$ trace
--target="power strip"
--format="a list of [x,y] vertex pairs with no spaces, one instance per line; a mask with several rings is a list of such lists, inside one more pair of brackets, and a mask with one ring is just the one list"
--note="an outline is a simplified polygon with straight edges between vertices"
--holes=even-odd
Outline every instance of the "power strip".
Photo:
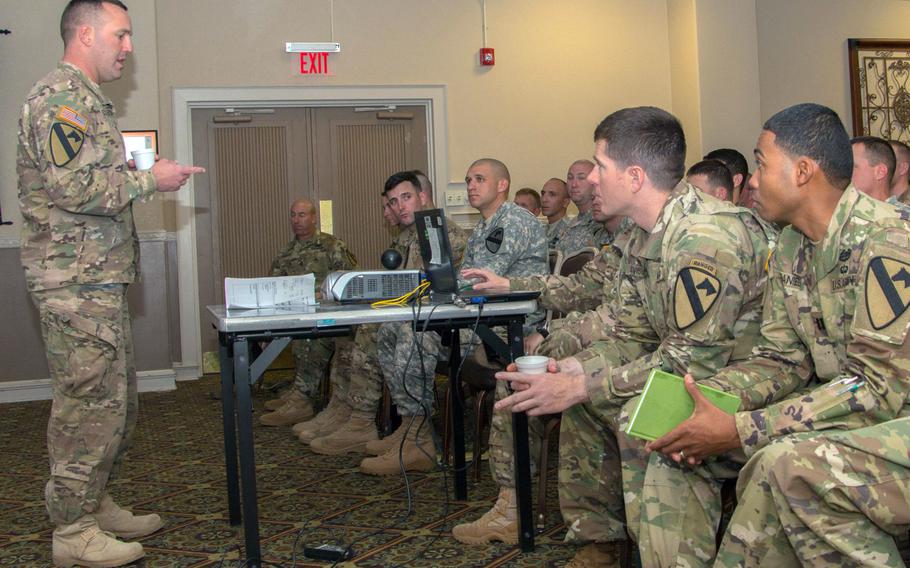
[[328,544],[323,544],[316,547],[304,547],[303,553],[307,558],[336,562],[348,559],[354,556],[353,551],[346,548]]

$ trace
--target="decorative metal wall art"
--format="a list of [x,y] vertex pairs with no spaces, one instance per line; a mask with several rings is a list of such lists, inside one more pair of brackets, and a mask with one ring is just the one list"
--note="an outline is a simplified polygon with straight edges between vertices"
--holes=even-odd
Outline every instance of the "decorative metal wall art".
[[854,135],[871,135],[890,140],[898,140],[910,143],[910,40],[866,39],[848,39],[848,49],[850,69],[851,100]]

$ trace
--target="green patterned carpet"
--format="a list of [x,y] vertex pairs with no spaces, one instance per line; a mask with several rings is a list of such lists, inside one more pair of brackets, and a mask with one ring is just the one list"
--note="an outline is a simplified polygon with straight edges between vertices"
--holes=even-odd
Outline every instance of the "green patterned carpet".
[[[345,547],[352,544],[357,557],[338,566],[354,567],[468,567],[493,566],[526,567],[562,566],[574,551],[560,543],[564,532],[559,516],[554,469],[550,469],[548,499],[551,513],[547,529],[537,537],[537,551],[525,555],[512,546],[499,545],[473,547],[462,545],[450,537],[452,525],[478,517],[492,505],[496,492],[484,463],[482,483],[469,485],[470,502],[446,500],[446,490],[452,494],[452,479],[441,471],[409,476],[413,504],[409,513],[407,489],[402,477],[379,478],[363,475],[356,470],[362,455],[327,457],[314,454],[292,436],[289,428],[256,427],[255,433],[263,559],[269,564],[290,568],[296,541],[297,566],[329,566],[302,557],[303,546],[330,543]],[[135,566],[158,567],[243,566],[243,529],[228,525],[220,403],[210,395],[219,390],[217,377],[209,376],[197,381],[179,383],[176,392],[141,394],[139,426],[123,475],[109,487],[116,501],[139,512],[158,512],[166,521],[165,529],[142,540],[147,556]],[[43,492],[48,470],[45,446],[45,431],[49,401],[5,404],[0,412],[0,454],[6,464],[0,472],[0,567],[50,566],[50,526],[43,506]],[[256,412],[261,414],[263,401],[272,395],[256,395]]]

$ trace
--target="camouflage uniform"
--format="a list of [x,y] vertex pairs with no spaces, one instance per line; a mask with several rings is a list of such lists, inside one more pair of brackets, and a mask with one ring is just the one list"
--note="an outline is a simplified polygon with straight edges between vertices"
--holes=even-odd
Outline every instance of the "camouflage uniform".
[[[434,400],[433,381],[437,361],[442,348],[440,335],[436,331],[415,332],[415,322],[391,322],[380,325],[377,338],[378,357],[392,399],[402,416],[430,415]],[[415,267],[423,265],[415,225],[403,229],[392,246],[401,251],[405,266]],[[453,220],[445,219],[455,265],[459,266],[464,255],[467,237]]]
[[702,381],[730,362],[747,358],[759,330],[762,291],[765,280],[764,262],[774,235],[753,213],[706,195],[686,183],[675,187],[650,233],[639,227],[633,229],[621,261],[613,295],[604,317],[615,323],[609,339],[597,342],[575,356],[584,369],[590,401],[564,410],[561,423],[559,489],[561,509],[568,526],[566,541],[580,543],[617,541],[625,538],[623,515],[633,535],[637,532],[637,498],[647,462],[642,443],[621,434],[621,407],[643,389],[648,374],[654,367],[678,374],[688,372]]
[[565,215],[554,223],[548,223],[546,226],[546,237],[549,249],[555,249],[559,237],[566,229],[571,222],[571,219],[566,215]]
[[[904,220],[908,214],[860,193],[850,185],[842,194],[821,244],[815,244],[791,227],[783,230],[777,250],[770,259],[768,284],[765,296],[762,333],[750,360],[723,370],[705,383],[740,395],[744,410],[736,414],[736,424],[746,459],[783,436],[829,429],[853,429],[880,423],[907,413],[906,395],[910,384],[910,356],[905,341],[910,315],[906,310],[910,298],[910,228]],[[643,498],[641,548],[644,563],[659,565],[680,560],[692,565],[703,564],[715,556],[715,533],[720,517],[719,478],[735,476],[736,465],[745,459],[734,454],[707,461],[704,466],[684,469],[658,455],[651,456]],[[728,530],[739,531],[751,505],[741,501]],[[838,382],[859,377],[853,386]]]
[[[302,240],[295,238],[274,258],[271,270],[272,276],[286,276],[313,273],[316,278],[315,286],[318,291],[327,273],[336,270],[349,270],[355,268],[358,263],[344,242],[329,234],[317,231],[310,238]],[[295,362],[295,370],[294,387],[302,394],[311,399],[319,392],[319,386],[335,350],[335,338],[320,338],[309,340],[294,340],[293,347]]]
[[20,209],[24,220],[21,236],[21,257],[29,291],[38,308],[53,388],[53,403],[48,428],[48,447],[51,475],[45,493],[50,520],[57,525],[70,524],[97,508],[109,479],[119,467],[133,432],[138,404],[129,315],[125,297],[126,285],[137,278],[138,240],[132,216],[132,201],[151,197],[157,186],[151,171],[129,171],[112,103],[101,93],[99,86],[73,65],[61,61],[57,68],[37,83],[30,92],[20,115],[17,154]]
[[[485,268],[496,274],[511,278],[546,274],[548,270],[548,259],[544,227],[526,210],[508,201],[503,203],[489,219],[483,219],[476,225],[468,239],[463,268]],[[491,468],[495,478],[498,471],[503,471],[513,467],[513,453],[511,437],[505,438],[492,434],[497,430],[511,432],[511,418],[509,413],[493,412],[490,440],[490,456]],[[542,318],[542,311],[537,311],[526,318],[526,330],[533,330]],[[503,382],[497,382],[495,397],[497,401],[509,395]],[[468,346],[470,341],[477,338],[470,338],[470,330],[462,330],[462,344]],[[532,442],[539,437],[531,435]]]
[[904,567],[894,539],[906,534],[910,520],[910,420],[905,417],[864,428],[845,432],[835,431],[804,440],[798,435],[784,437],[758,452],[741,473],[739,487],[745,507],[737,513],[737,523],[726,536],[716,562],[721,566],[825,566],[838,567],[850,565]]
[[567,255],[587,247],[599,248],[610,241],[610,235],[602,223],[595,220],[592,212],[589,211],[578,216],[564,227],[551,241],[551,247]]

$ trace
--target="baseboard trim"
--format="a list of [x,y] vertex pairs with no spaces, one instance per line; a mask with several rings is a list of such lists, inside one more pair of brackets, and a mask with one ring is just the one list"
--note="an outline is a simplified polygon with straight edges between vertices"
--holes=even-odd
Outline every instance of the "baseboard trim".
[[[51,379],[34,379],[17,381],[0,382],[0,403],[22,402],[40,400],[50,400],[52,396]],[[176,389],[177,373],[172,369],[141,371],[137,373],[138,386],[139,392],[171,391]]]

